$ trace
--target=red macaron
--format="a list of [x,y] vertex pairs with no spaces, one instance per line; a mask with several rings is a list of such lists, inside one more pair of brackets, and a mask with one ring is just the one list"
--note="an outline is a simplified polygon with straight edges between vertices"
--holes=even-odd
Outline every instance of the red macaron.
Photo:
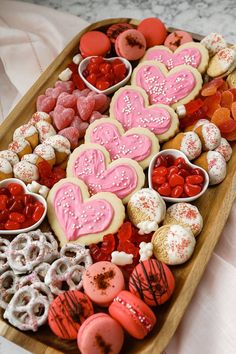
[[80,48],[81,54],[83,57],[94,56],[104,56],[109,52],[111,47],[111,43],[107,35],[99,31],[91,31],[84,34],[83,34],[80,40]]
[[142,20],[138,26],[137,28],[144,36],[146,40],[147,48],[149,48],[156,45],[160,45],[164,43],[165,39],[167,36],[167,32],[166,28],[164,24],[160,19],[156,18],[147,18],[143,20]]

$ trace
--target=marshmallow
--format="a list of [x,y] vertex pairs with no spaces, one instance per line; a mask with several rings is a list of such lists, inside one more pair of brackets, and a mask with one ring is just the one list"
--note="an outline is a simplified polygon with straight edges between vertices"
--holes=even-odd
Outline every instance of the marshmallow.
[[138,222],[137,226],[139,229],[138,233],[141,235],[148,234],[152,232],[157,230],[158,229],[158,225],[156,221],[143,221],[139,223]]
[[43,185],[42,185],[39,190],[38,192],[42,197],[46,199],[49,192],[49,188]]
[[83,59],[81,55],[79,54],[78,54],[74,56],[72,60],[74,64],[78,65],[82,60]]
[[111,262],[117,265],[122,266],[133,263],[133,254],[127,254],[126,252],[122,251],[121,252],[117,251],[113,251],[111,254]]
[[72,71],[68,68],[67,68],[61,72],[58,77],[61,81],[69,81],[72,75]]
[[153,244],[151,242],[147,243],[145,242],[141,242],[139,246],[140,247],[139,251],[140,257],[140,261],[143,261],[149,259],[153,254]]

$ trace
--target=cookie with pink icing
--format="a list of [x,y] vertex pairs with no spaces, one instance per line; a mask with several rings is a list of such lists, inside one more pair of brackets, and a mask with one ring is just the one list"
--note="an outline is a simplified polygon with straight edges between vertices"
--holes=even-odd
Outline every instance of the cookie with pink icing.
[[172,205],[167,209],[164,221],[163,222],[164,225],[176,224],[180,224],[184,227],[189,227],[191,230],[194,236],[197,236],[201,231],[203,227],[203,220],[201,215],[197,207],[189,203],[177,203]]
[[110,192],[115,194],[118,198],[122,199],[123,203],[127,203],[131,196],[138,190],[143,187],[145,181],[145,177],[143,170],[137,162],[131,159],[123,158],[111,162],[109,154],[105,148],[98,144],[86,143],[76,148],[70,156],[67,167],[67,177],[76,177],[82,180],[87,185],[90,195],[93,195],[99,192]]
[[220,143],[216,149],[213,151],[219,152],[224,158],[227,163],[230,159],[232,154],[232,149],[229,143],[225,138],[221,138]]
[[188,65],[181,65],[174,68],[169,71],[166,69],[165,65],[156,61],[144,61],[137,66],[132,73],[131,84],[143,88],[148,95],[150,104],[155,104],[159,103],[171,106],[175,109],[178,105],[187,103],[195,98],[198,94],[202,86],[202,77],[198,70]]
[[213,150],[219,146],[221,139],[221,134],[219,129],[215,124],[208,122],[207,124],[203,124],[195,128],[194,127],[194,132],[198,135],[201,141],[203,151],[206,151]]
[[118,120],[126,131],[132,128],[139,127],[147,128],[156,135],[160,142],[165,141],[175,135],[178,130],[179,123],[178,118],[173,109],[166,105],[161,104],[149,105],[147,93],[144,90],[136,86],[126,86],[119,89],[113,96],[110,107],[110,116]]
[[148,167],[151,159],[160,149],[159,142],[155,135],[147,128],[133,128],[125,132],[121,124],[117,120],[109,118],[102,118],[95,121],[90,125],[86,131],[85,138],[85,143],[94,143],[104,146],[109,153],[112,161],[122,158],[130,158],[138,162],[143,169]]
[[189,42],[191,43],[186,43],[180,46],[173,52],[165,46],[155,46],[147,50],[142,60],[143,61],[153,60],[159,62],[163,63],[169,71],[173,68],[184,64],[192,66],[193,68],[197,68],[200,73],[204,73],[206,71],[209,59],[208,51],[201,43]]
[[168,149],[176,149],[181,151],[186,155],[189,160],[192,160],[196,158],[201,154],[202,148],[201,140],[200,139],[196,133],[191,131],[189,132],[181,133],[177,134],[174,138],[170,140],[163,145],[163,150]]
[[202,153],[198,159],[194,161],[194,165],[195,164],[205,169],[209,176],[209,180],[211,186],[212,185],[218,184],[222,182],[226,176],[227,171],[226,162],[224,158],[219,152],[215,151],[210,151]]
[[76,178],[65,178],[56,183],[50,191],[47,198],[48,206],[48,219],[52,229],[58,238],[62,246],[69,242],[77,242],[84,245],[101,242],[104,235],[111,233],[116,233],[122,224],[125,217],[125,209],[120,199],[115,194],[108,192],[102,192],[90,197],[87,187],[84,182]]

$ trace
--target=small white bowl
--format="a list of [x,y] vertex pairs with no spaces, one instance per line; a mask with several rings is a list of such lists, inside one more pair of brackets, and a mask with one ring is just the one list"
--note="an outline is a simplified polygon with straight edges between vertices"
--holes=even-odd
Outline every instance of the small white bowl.
[[35,200],[36,199],[43,204],[44,208],[44,212],[41,218],[34,224],[27,228],[15,230],[0,230],[0,235],[12,235],[30,231],[35,229],[41,224],[45,217],[47,212],[47,203],[45,199],[41,196],[37,194],[29,192],[24,182],[18,179],[14,178],[8,178],[10,179],[6,179],[0,182],[0,188],[2,187],[6,187],[8,184],[12,183],[16,183],[20,185],[24,188],[25,194],[28,194],[34,196]]
[[82,73],[86,68],[91,58],[97,57],[95,56],[89,56],[91,57],[87,57],[81,61],[78,68],[78,72],[80,76],[88,88],[98,93],[102,93],[108,95],[113,93],[123,86],[129,81],[132,71],[132,67],[129,61],[124,58],[120,57],[104,58],[105,61],[110,62],[115,61],[113,60],[118,59],[120,60],[125,64],[127,72],[127,75],[123,80],[116,84],[110,87],[105,90],[100,90],[88,82]]
[[189,165],[193,168],[197,168],[201,170],[203,173],[205,178],[204,179],[204,184],[202,189],[200,193],[195,196],[192,197],[180,198],[167,197],[163,196],[162,197],[165,201],[174,203],[183,202],[191,202],[197,199],[203,195],[207,189],[209,184],[209,177],[207,172],[202,168],[198,166],[191,163],[183,152],[180,151],[175,149],[168,149],[161,151],[154,156],[153,157],[150,163],[148,173],[148,180],[149,188],[150,188],[154,189],[152,183],[152,172],[154,168],[155,164],[156,161],[159,156],[163,156],[170,155],[174,156],[175,158],[182,157],[186,162]]

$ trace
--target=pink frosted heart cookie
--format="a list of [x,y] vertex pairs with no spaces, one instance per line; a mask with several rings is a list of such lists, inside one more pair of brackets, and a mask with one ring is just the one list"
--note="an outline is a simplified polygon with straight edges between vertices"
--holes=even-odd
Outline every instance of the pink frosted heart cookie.
[[195,98],[199,92],[202,86],[202,77],[198,70],[188,65],[181,65],[172,69],[168,72],[164,64],[153,61],[144,61],[137,66],[134,70],[131,79],[131,84],[143,88],[148,95],[150,104],[155,104],[160,103],[172,106],[174,109],[178,105],[187,103]]
[[70,156],[67,167],[67,177],[76,177],[82,180],[86,184],[91,195],[101,192],[113,192],[118,198],[122,199],[123,203],[127,203],[131,196],[144,185],[145,177],[142,169],[136,161],[130,159],[124,158],[111,162],[108,151],[100,145],[87,143],[86,144],[80,145]]
[[116,118],[122,125],[125,130],[137,127],[147,128],[157,136],[160,142],[165,141],[175,135],[178,130],[178,125],[179,123],[178,118],[173,109],[165,105],[159,104],[149,106],[148,101],[148,97],[145,91],[139,87],[125,86],[116,92],[112,99],[110,107],[110,116]]
[[129,130],[125,133],[121,124],[114,119],[102,118],[101,119],[94,121],[88,128],[85,135],[85,143],[89,142],[98,144],[104,146],[109,153],[112,161],[122,158],[130,158],[137,161],[144,170],[148,166],[151,159],[159,150],[159,142],[155,135],[146,128],[134,128]]
[[71,241],[86,245],[93,243],[97,243],[102,241],[104,235],[111,233],[116,233],[119,228],[122,224],[125,217],[125,209],[120,199],[112,193],[106,192],[98,193],[90,198],[87,187],[82,181],[75,178],[67,178],[61,180],[53,186],[49,193],[47,201],[48,203],[48,219],[52,228],[62,245]]
[[155,46],[147,50],[142,60],[142,61],[153,60],[160,62],[164,64],[168,70],[170,70],[177,66],[185,64],[197,68],[200,73],[204,73],[207,68],[208,63],[209,59],[209,55],[207,49],[202,45],[198,43],[190,42],[180,46],[173,52],[165,46]]

